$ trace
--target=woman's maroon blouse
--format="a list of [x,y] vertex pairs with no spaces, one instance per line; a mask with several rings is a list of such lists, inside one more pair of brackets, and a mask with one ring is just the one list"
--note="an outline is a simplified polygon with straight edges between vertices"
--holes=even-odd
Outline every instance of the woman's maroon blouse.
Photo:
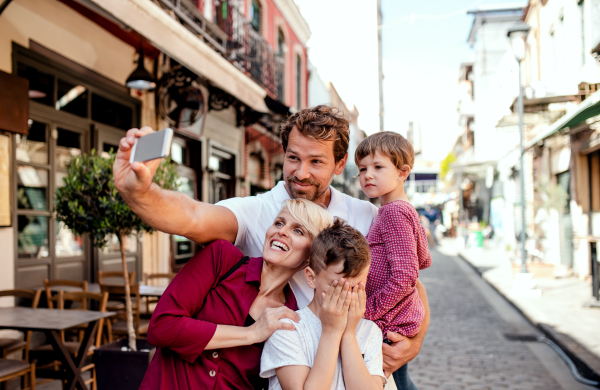
[[[226,240],[219,240],[210,244],[188,262],[173,280],[159,301],[152,317],[148,332],[148,340],[157,350],[141,385],[140,389],[252,389],[259,377],[262,344],[206,351],[206,346],[215,333],[217,324],[243,326],[259,290],[263,263],[262,258],[251,258],[222,282],[218,282],[243,256],[240,250]],[[288,284],[285,289],[286,306],[293,310],[298,310],[295,298]]]

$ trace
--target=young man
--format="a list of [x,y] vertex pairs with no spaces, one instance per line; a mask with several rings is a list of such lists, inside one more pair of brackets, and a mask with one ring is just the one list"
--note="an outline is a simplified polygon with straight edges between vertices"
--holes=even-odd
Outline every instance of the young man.
[[[214,205],[197,201],[179,192],[164,190],[151,182],[160,162],[156,160],[143,163],[129,163],[131,150],[136,138],[152,132],[150,127],[129,130],[125,138],[121,139],[113,169],[116,187],[133,211],[151,226],[166,233],[184,236],[198,243],[207,243],[221,238],[235,243],[246,256],[260,256],[266,230],[279,212],[283,201],[290,198],[304,198],[323,205],[333,216],[341,217],[365,236],[378,211],[372,204],[344,195],[330,186],[334,176],[342,173],[346,163],[349,140],[349,123],[336,109],[325,106],[318,106],[313,108],[303,109],[289,117],[282,127],[281,136],[285,157],[283,169],[284,181],[280,182],[270,191],[259,196],[229,199]],[[398,335],[392,336],[393,346],[383,345],[384,369],[388,375],[414,358],[418,353],[428,326],[429,314],[425,290],[420,282],[416,285],[426,308],[426,318],[418,335],[411,339]],[[303,273],[298,273],[290,283],[300,307],[306,306],[312,299],[313,290],[306,283]]]
[[314,291],[314,297],[310,304],[297,312],[300,317],[299,323],[294,324],[295,330],[275,331],[265,344],[261,360],[261,377],[269,378],[269,390],[325,389],[330,390],[382,390],[385,379],[382,364],[382,333],[375,323],[364,319],[366,300],[365,286],[370,264],[369,245],[362,234],[338,219],[332,226],[323,230],[312,243],[309,267],[305,269],[306,282]]

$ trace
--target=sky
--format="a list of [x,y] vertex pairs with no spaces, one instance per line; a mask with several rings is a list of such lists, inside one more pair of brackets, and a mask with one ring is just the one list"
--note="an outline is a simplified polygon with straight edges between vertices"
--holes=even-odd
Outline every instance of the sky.
[[[482,4],[498,4],[506,2],[497,0],[382,0],[383,23],[382,28],[384,90],[384,130],[395,131],[405,135],[409,120],[419,124],[422,132],[423,155],[427,160],[440,161],[448,154],[458,135],[457,98],[458,74],[460,63],[472,61],[472,52],[467,40],[473,18],[465,12]],[[356,105],[360,114],[359,125],[368,135],[379,130],[377,62],[377,0],[295,0],[311,30],[312,34],[308,43],[310,60],[323,80],[332,82],[347,105]]]

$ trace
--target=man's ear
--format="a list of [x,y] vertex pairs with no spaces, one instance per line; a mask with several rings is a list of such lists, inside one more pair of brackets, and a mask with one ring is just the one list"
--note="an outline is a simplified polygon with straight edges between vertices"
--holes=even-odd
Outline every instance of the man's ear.
[[308,285],[313,289],[317,288],[316,287],[316,274],[314,270],[313,271],[310,267],[306,267],[308,268],[305,268],[305,275]]
[[339,161],[336,163],[336,167],[334,172],[336,176],[342,174],[343,171],[347,162],[348,157],[348,153],[346,153],[344,157]]

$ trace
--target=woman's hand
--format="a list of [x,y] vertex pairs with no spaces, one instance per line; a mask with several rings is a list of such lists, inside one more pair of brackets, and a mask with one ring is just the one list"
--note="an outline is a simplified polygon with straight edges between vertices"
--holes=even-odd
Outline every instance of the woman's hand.
[[326,293],[323,293],[324,296],[322,301],[320,313],[320,319],[322,324],[323,334],[329,334],[342,335],[346,327],[348,317],[348,313],[352,296],[348,283],[343,278],[333,282]]
[[266,308],[262,314],[253,325],[248,328],[250,344],[260,343],[268,339],[272,335],[274,331],[281,329],[288,330],[295,330],[295,327],[291,324],[279,320],[283,318],[288,318],[296,322],[299,322],[300,318],[298,314],[292,310],[284,306],[276,308]]
[[355,337],[357,327],[360,321],[364,316],[366,308],[366,300],[365,283],[361,282],[353,287],[351,291],[352,297],[349,309],[348,316],[347,324],[344,333],[344,337]]

